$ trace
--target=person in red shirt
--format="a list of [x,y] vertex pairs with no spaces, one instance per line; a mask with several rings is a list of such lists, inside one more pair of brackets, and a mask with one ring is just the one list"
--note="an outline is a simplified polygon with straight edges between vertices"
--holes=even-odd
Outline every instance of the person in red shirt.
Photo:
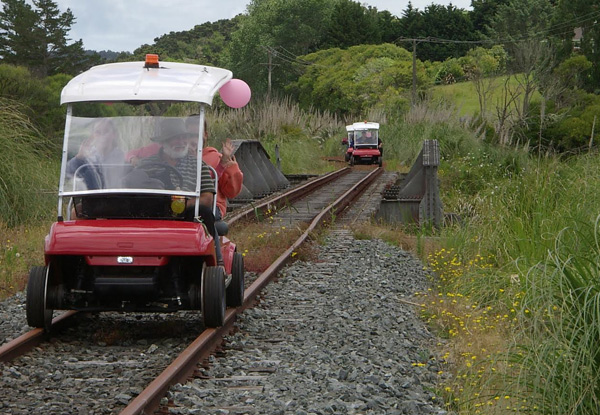
[[[222,220],[225,216],[227,212],[227,200],[235,197],[241,192],[243,181],[243,173],[240,169],[233,154],[235,149],[230,139],[226,139],[220,153],[215,147],[207,146],[208,138],[208,132],[207,123],[205,120],[204,137],[204,146],[202,158],[205,163],[214,168],[217,173],[218,179],[216,220]],[[158,143],[154,142],[146,146],[129,151],[124,158],[135,166],[143,159],[157,154],[162,146]],[[199,117],[196,115],[187,118],[185,122],[185,126],[188,132],[195,134],[195,138],[190,139],[189,146],[189,154],[197,156],[197,136],[199,129]]]
[[[216,148],[207,145],[208,141],[208,128],[206,120],[204,126],[204,148],[202,152],[202,158],[205,163],[214,168],[217,173],[218,178],[217,201],[218,212],[216,214],[217,220],[221,220],[226,216],[227,208],[227,200],[235,197],[241,192],[243,181],[243,173],[240,169],[234,155],[234,147],[229,137],[224,143],[220,153]],[[191,116],[186,121],[186,129],[197,136],[199,128],[199,121],[197,116]],[[191,140],[189,151],[193,154],[197,154],[197,140]]]

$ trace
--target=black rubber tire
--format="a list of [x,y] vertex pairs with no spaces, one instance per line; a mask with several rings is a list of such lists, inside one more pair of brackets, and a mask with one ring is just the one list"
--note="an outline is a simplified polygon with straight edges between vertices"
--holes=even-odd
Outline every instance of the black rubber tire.
[[355,164],[355,160],[354,156],[351,156],[350,159],[350,166],[354,166]]
[[226,301],[227,307],[238,307],[243,304],[245,285],[244,264],[243,255],[235,251],[234,254],[232,264],[232,276],[231,281],[226,290]]
[[207,266],[202,277],[202,308],[203,320],[205,327],[217,327],[222,326],[224,322],[226,306],[225,289],[225,276],[223,267],[211,266]]
[[48,280],[49,268],[45,266],[36,266],[31,269],[29,275],[26,296],[26,314],[28,325],[37,328],[43,328],[46,332],[50,331],[52,320],[53,310],[46,307],[47,281]]
[[382,157],[380,156],[379,155],[378,160],[377,162],[379,167],[382,167],[383,165]]

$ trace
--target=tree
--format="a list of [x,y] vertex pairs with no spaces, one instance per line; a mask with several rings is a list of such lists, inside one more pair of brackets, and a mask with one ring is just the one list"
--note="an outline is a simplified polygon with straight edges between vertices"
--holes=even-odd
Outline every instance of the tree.
[[227,66],[227,46],[231,39],[231,33],[237,29],[241,14],[231,19],[222,19],[213,23],[207,22],[196,26],[192,29],[187,31],[173,32],[155,38],[153,45],[143,45],[135,50],[131,56],[124,55],[117,58],[129,61],[133,59],[144,60],[145,54],[150,53],[158,53],[161,60],[172,60],[190,63],[204,64],[214,66]]
[[497,76],[504,72],[506,68],[506,53],[500,45],[496,45],[490,49],[478,47],[469,51],[465,57],[459,59],[461,62],[467,77],[473,84],[478,97],[480,116],[482,119],[487,121],[488,115],[488,103],[493,91],[496,89],[497,80]]
[[345,48],[356,45],[365,44],[373,44],[380,43],[381,39],[381,34],[377,20],[377,10],[374,14],[359,3],[349,0],[340,0],[335,4],[324,39],[321,46],[328,48],[334,47]]
[[75,20],[70,8],[62,14],[53,0],[33,0],[33,8],[23,0],[4,0],[2,11],[0,11],[0,54],[3,63],[7,63],[25,66],[41,77],[58,73],[76,74],[101,60],[97,54],[85,55],[82,40],[69,44],[67,36]]
[[600,26],[598,23],[598,13],[600,10],[600,0],[561,0],[557,2],[556,11],[553,22],[556,26],[558,30],[553,30],[551,34],[562,43],[560,58],[565,59],[574,54],[574,49],[573,38],[575,29],[580,29],[582,36],[577,53],[583,54],[592,64],[589,77],[584,81],[584,86],[588,91],[592,91],[598,94],[600,82],[600,49],[598,46],[600,43]]
[[552,46],[545,40],[548,33],[552,16],[552,7],[548,0],[510,0],[507,4],[499,6],[489,28],[491,39],[502,40],[505,48],[509,55],[509,69],[518,85],[518,89],[512,91],[515,102],[518,95],[520,104],[516,108],[521,125],[527,125],[527,120],[530,115],[529,108],[533,93],[538,89],[541,79],[552,70],[555,63],[554,58],[555,52]]
[[393,16],[388,10],[385,10],[377,12],[377,26],[379,27],[381,34],[381,43],[395,43],[396,39],[401,36],[401,25],[399,17]]
[[254,93],[268,92],[269,84],[275,90],[282,91],[284,86],[298,76],[292,64],[296,62],[296,57],[317,50],[322,41],[324,30],[331,15],[335,0],[310,0],[296,1],[274,0],[252,0],[247,7],[247,13],[240,21],[239,28],[233,33],[229,51],[231,58],[230,67],[236,76],[249,83]]
[[432,4],[426,7],[423,12],[413,8],[410,2],[403,14],[401,35],[407,38],[435,38],[442,41],[435,41],[421,42],[417,50],[417,57],[422,60],[443,61],[450,57],[461,57],[469,50],[470,46],[467,42],[476,38],[476,33],[473,28],[467,12],[452,5],[444,6]]
[[499,6],[508,3],[508,0],[472,0],[471,3],[472,10],[469,14],[474,30],[485,35],[487,33],[487,29],[496,13]]
[[[386,109],[393,108],[394,113],[403,109],[409,104],[405,93],[410,90],[412,83],[412,54],[404,49],[391,44],[380,45],[357,45],[344,50],[337,48],[322,50],[302,57],[302,60],[311,64],[302,68],[304,72],[296,82],[290,84],[289,91],[298,97],[301,107],[306,108],[315,108],[348,115],[359,116],[374,108]],[[418,80],[420,85],[426,82],[423,65],[419,62],[418,67]]]
[[35,59],[36,55],[35,46],[37,42],[37,37],[34,29],[37,21],[37,16],[31,7],[23,0],[8,0],[3,2],[3,8],[0,12],[0,56],[2,59],[2,63],[19,64],[30,67],[36,63]]

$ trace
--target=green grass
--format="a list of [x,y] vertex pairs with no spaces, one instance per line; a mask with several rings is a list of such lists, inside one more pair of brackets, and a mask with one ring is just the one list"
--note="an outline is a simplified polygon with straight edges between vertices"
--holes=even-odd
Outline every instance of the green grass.
[[16,102],[0,98],[0,155],[0,225],[10,226],[16,226],[48,218],[53,199],[49,197],[55,191],[58,181],[58,163],[50,158],[49,154],[52,147],[50,139],[43,137],[24,114],[24,109]]
[[[477,389],[483,401],[496,395],[511,396],[511,408],[545,414],[577,413],[590,414],[597,410],[597,398],[600,387],[598,379],[600,339],[599,331],[600,315],[600,242],[597,220],[600,203],[600,165],[597,155],[585,155],[562,161],[554,157],[540,159],[525,157],[515,151],[504,153],[483,151],[446,163],[441,175],[447,203],[460,212],[465,226],[445,229],[442,233],[447,252],[453,252],[456,263],[465,264],[477,257],[487,258],[492,267],[484,269],[462,269],[459,276],[441,281],[439,291],[469,299],[475,310],[488,310],[503,318],[505,334],[503,347],[487,357],[487,367],[502,368],[473,381],[476,386],[465,390],[453,408],[461,413],[470,413],[475,407],[467,395]],[[456,376],[473,375],[473,368],[462,367]],[[473,342],[472,336],[465,334],[465,338]]]
[[476,91],[473,84],[470,82],[463,82],[447,85],[432,86],[431,93],[433,100],[441,100],[447,102],[452,102],[457,108],[459,115],[473,115],[480,112],[480,108]]
[[[481,115],[481,108],[479,100],[479,95],[475,83],[469,81],[445,85],[438,85],[431,88],[430,94],[432,102],[443,102],[455,107],[459,117],[467,118],[467,119]],[[518,96],[519,85],[518,78],[514,76],[508,77],[508,84],[506,76],[496,77],[482,80],[480,84],[482,93],[486,98],[485,111],[489,120],[495,120],[497,117],[496,107],[502,107],[503,97],[505,85]],[[534,93],[532,100],[539,100],[539,93]],[[514,108],[514,103],[510,108]],[[518,100],[517,103],[521,104]]]

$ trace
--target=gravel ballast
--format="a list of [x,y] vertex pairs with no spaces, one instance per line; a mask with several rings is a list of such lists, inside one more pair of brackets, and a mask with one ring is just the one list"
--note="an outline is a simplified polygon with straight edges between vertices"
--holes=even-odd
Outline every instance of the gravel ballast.
[[[413,294],[427,290],[428,280],[421,262],[408,253],[378,240],[355,240],[348,229],[333,229],[313,262],[298,261],[285,268],[277,281],[266,288],[255,307],[244,312],[237,322],[238,330],[227,338],[224,350],[211,357],[209,366],[200,370],[203,375],[168,391],[168,412],[174,414],[446,414],[435,392],[441,370],[434,356],[438,340],[419,318]],[[148,316],[108,313],[84,318],[67,336],[8,364],[0,365],[0,413],[15,414],[37,413],[52,414],[117,414],[148,384],[190,340],[199,316],[178,313],[172,316]],[[3,343],[27,331],[23,292],[0,303],[0,339]],[[120,337],[109,344],[99,333],[111,332],[116,324],[121,330]],[[148,332],[160,328],[161,334]]]
[[446,414],[436,396],[435,385],[441,371],[436,362],[433,351],[439,341],[428,330],[418,316],[418,308],[411,299],[413,294],[427,289],[428,282],[422,263],[409,254],[378,240],[355,240],[349,231],[340,229],[332,232],[315,262],[297,261],[283,271],[277,283],[269,285],[258,306],[245,311],[239,321],[239,331],[228,337],[223,357],[213,357],[203,377],[173,388],[169,395],[172,402],[169,412],[175,414],[438,414]]

